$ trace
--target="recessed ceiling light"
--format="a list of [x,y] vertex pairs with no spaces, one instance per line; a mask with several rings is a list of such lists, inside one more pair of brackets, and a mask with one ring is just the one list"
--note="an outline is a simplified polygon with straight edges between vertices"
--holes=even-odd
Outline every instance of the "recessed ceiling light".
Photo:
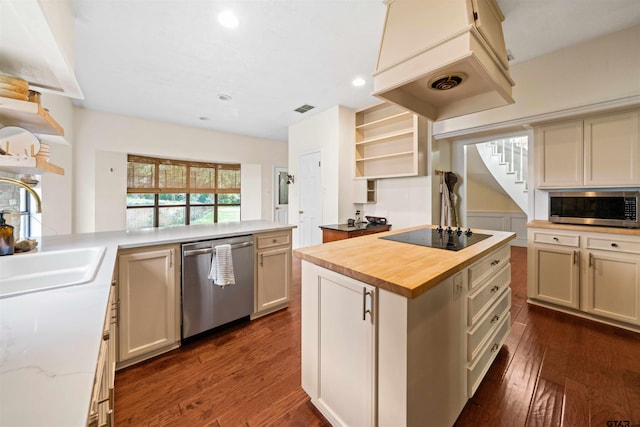
[[232,97],[230,95],[224,94],[221,94],[217,95],[217,97],[220,101],[224,101],[224,102],[232,100]]
[[224,26],[223,27],[232,29],[238,27],[239,23],[238,19],[234,12],[230,10],[226,10],[218,14],[217,19],[220,25]]
[[360,77],[356,77],[352,82],[352,85],[358,87],[364,86],[366,84],[366,80]]

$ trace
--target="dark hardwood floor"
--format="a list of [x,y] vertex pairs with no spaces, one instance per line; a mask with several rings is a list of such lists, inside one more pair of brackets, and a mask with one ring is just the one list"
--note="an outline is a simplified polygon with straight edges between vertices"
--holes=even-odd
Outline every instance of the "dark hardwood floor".
[[[526,248],[512,248],[512,331],[475,395],[467,404],[455,426],[625,426],[606,422],[618,420],[640,425],[640,335],[526,304]],[[300,386],[300,261],[294,258],[292,300],[289,308],[249,323],[239,324],[184,346],[167,354],[116,373],[115,426],[216,426],[220,427],[255,426],[328,426],[327,422],[312,405]]]

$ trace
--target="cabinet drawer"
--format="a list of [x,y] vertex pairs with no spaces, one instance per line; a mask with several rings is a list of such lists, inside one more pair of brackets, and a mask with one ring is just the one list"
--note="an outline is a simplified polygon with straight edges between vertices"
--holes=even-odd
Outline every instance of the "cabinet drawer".
[[510,273],[510,265],[506,264],[502,269],[482,286],[468,296],[468,326],[474,325],[484,314],[487,308],[491,306],[502,294],[505,288],[509,286],[511,274]]
[[600,238],[588,237],[586,244],[587,249],[595,249],[619,252],[623,252],[630,253],[640,254],[640,242],[635,242],[624,240],[617,239],[613,238]]
[[468,397],[471,398],[477,389],[498,353],[505,340],[510,330],[511,320],[509,312],[500,323],[495,332],[482,348],[479,356],[474,364],[468,366],[467,371],[468,372],[467,379]]
[[256,236],[257,244],[257,249],[264,249],[284,245],[290,245],[290,233],[284,233],[280,234],[258,235]]
[[540,232],[534,232],[534,243],[541,243],[558,245],[574,247],[579,247],[580,242],[579,240],[579,236],[575,235],[569,235],[556,233]]
[[511,304],[511,291],[508,287],[499,299],[486,313],[471,330],[467,331],[467,336],[468,362],[471,363],[478,355],[485,342],[490,338],[502,319],[508,314]]
[[504,265],[509,263],[510,257],[510,246],[507,245],[500,248],[474,264],[469,269],[469,289],[473,289],[481,284],[495,272],[504,266]]

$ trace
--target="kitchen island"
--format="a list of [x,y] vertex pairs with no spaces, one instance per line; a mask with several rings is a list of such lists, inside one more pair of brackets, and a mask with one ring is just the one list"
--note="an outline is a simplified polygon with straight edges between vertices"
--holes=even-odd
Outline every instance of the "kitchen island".
[[[0,298],[0,426],[86,426],[103,335],[105,313],[111,312],[109,301],[119,250],[151,247],[242,235],[288,231],[294,227],[273,222],[256,220],[239,222],[137,230],[50,236],[39,239],[38,254],[62,250],[103,247],[104,253],[95,275],[88,283]],[[8,260],[17,257],[29,259],[31,253],[4,257]]]
[[510,329],[510,273],[508,241],[516,237],[513,233],[485,230],[473,230],[490,236],[457,252],[388,240],[383,237],[410,231],[435,228],[429,225],[339,241],[296,250],[294,254],[302,259],[302,385],[314,404],[334,426],[451,426],[468,400],[472,396],[498,352]]

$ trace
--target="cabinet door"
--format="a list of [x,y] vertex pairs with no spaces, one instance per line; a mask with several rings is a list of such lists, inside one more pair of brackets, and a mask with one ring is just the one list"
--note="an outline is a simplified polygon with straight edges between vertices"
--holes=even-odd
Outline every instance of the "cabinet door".
[[375,333],[374,320],[371,314],[364,312],[374,306],[374,287],[342,279],[333,275],[329,276],[320,275],[318,282],[318,331],[319,335],[318,360],[318,391],[317,402],[334,425],[351,426],[374,426],[375,392],[374,380],[375,358]]
[[586,276],[586,285],[584,301],[584,310],[597,315],[638,325],[640,321],[640,257],[636,255],[594,251],[588,253],[588,262]]
[[640,182],[639,166],[640,162],[640,154],[638,148],[638,112],[612,115],[585,120],[584,124],[585,140],[585,185],[589,186],[618,185],[634,185]]
[[535,161],[537,173],[537,186],[542,187],[565,187],[582,186],[584,173],[583,138],[583,121],[572,121],[540,127],[536,131],[536,157]]
[[177,284],[175,273],[174,249],[159,249],[148,251],[140,251],[119,256],[119,287],[120,309],[119,338],[119,358],[120,362],[150,353],[163,348],[169,347],[179,340],[179,333],[176,328],[177,322],[176,312]]
[[290,245],[276,249],[263,251],[258,251],[257,261],[258,265],[257,274],[257,292],[256,311],[261,312],[287,303],[289,299],[290,278],[291,264],[291,250]]
[[533,283],[529,283],[529,297],[559,305],[575,308],[579,308],[579,251],[567,247],[544,245],[533,245],[529,248],[533,250]]

